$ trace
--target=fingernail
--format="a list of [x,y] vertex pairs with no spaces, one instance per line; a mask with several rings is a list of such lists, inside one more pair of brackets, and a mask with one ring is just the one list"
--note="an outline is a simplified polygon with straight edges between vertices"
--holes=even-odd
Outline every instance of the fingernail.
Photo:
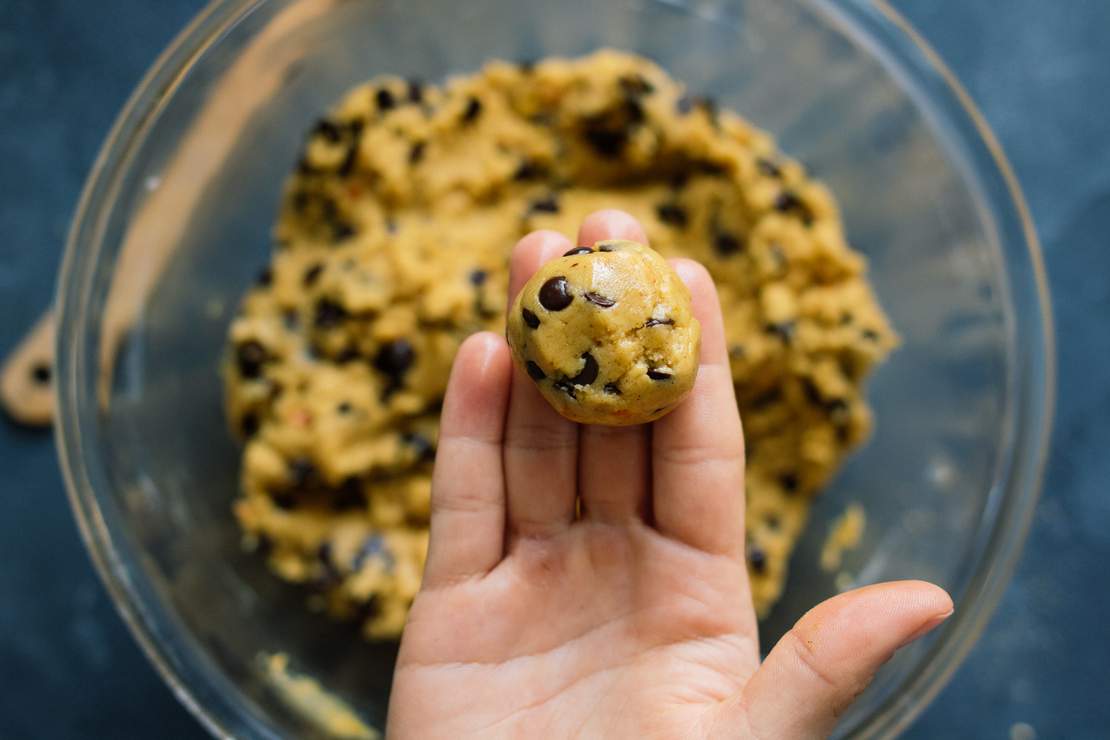
[[930,632],[954,614],[954,610],[950,610],[942,614],[934,616],[927,621],[898,646],[903,647],[917,640]]
[[699,265],[694,261],[684,258],[679,258],[670,261],[673,268],[683,282],[688,286],[697,279],[699,271]]
[[485,377],[489,370],[490,365],[494,357],[498,342],[503,341],[500,337],[489,332],[482,332],[475,335],[475,343],[479,345],[475,351],[476,368],[479,377]]

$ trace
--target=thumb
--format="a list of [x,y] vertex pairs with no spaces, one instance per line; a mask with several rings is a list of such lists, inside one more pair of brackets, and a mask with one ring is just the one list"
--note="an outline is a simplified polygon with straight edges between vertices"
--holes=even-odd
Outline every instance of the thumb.
[[743,690],[738,704],[754,737],[797,738],[824,738],[831,733],[839,716],[870,682],[878,669],[901,647],[926,634],[953,613],[953,601],[943,589],[922,581],[899,581],[865,587],[830,598],[806,613],[777,644]]

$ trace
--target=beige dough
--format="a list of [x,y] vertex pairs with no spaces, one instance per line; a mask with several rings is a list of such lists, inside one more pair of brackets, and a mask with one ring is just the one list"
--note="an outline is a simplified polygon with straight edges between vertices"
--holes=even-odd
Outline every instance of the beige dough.
[[[650,245],[664,257],[687,256],[703,262],[718,285],[736,393],[746,435],[748,560],[755,605],[764,614],[781,594],[791,550],[803,529],[809,504],[871,428],[863,379],[897,342],[866,280],[864,259],[848,246],[833,197],[798,164],[776,151],[772,138],[708,99],[693,96],[650,61],[607,50],[576,60],[551,59],[529,66],[495,61],[473,76],[454,78],[441,88],[385,76],[354,90],[310,131],[280,208],[273,255],[229,330],[226,407],[230,424],[243,438],[242,494],[234,509],[249,545],[264,553],[277,575],[311,588],[313,603],[340,617],[361,620],[368,637],[396,637],[420,582],[428,528],[430,480],[443,392],[460,341],[477,330],[505,331],[507,259],[515,241],[533,229],[555,229],[572,238],[585,215],[600,208],[623,208],[642,222]],[[570,374],[576,368],[555,353],[543,361],[548,369]]]
[[566,418],[585,424],[627,425],[651,422],[672,410],[692,389],[697,373],[700,326],[691,313],[690,293],[669,264],[652,249],[632,241],[612,240],[570,250],[566,255],[544,264],[520,291],[508,315],[507,336],[516,364],[530,376],[550,404]]

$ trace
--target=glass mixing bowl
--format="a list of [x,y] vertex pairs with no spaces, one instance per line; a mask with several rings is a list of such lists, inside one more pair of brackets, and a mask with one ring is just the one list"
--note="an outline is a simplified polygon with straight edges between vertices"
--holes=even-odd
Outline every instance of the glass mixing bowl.
[[[838,194],[850,239],[870,259],[874,283],[905,343],[877,373],[871,386],[879,430],[820,500],[795,557],[786,596],[762,626],[766,646],[809,606],[847,585],[910,577],[935,581],[955,595],[957,614],[933,636],[900,652],[840,722],[838,734],[861,737],[889,736],[905,726],[939,690],[978,636],[1011,575],[1037,496],[1051,408],[1052,354],[1048,299],[1035,235],[1009,167],[965,93],[913,31],[886,4],[847,0],[467,0],[225,0],[212,4],[163,54],[124,110],[94,167],[77,213],[60,277],[58,343],[59,449],[73,506],[90,551],[124,618],[175,693],[213,733],[249,737],[327,734],[301,695],[266,672],[264,655],[287,654],[290,667],[349,705],[371,726],[383,726],[395,646],[362,642],[347,628],[305,611],[303,594],[269,574],[260,558],[244,554],[229,507],[237,492],[238,451],[224,425],[218,370],[227,326],[242,292],[267,259],[270,229],[284,177],[294,163],[303,131],[348,88],[380,72],[433,79],[477,68],[487,59],[579,54],[607,45],[653,57],[678,78],[777,135],[784,150],[802,160]],[[854,500],[867,508],[867,531],[838,578],[817,568],[818,553],[833,518]]]

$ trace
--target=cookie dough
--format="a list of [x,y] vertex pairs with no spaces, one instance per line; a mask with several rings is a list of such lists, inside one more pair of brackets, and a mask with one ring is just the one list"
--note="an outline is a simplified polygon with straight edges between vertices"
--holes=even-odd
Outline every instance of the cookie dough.
[[463,338],[477,330],[505,331],[507,257],[517,238],[543,227],[573,236],[585,215],[600,208],[621,208],[642,221],[650,244],[664,256],[689,256],[705,264],[718,285],[735,388],[746,432],[748,561],[755,605],[764,614],[778,597],[811,501],[870,430],[871,416],[864,394],[864,377],[897,343],[867,281],[865,260],[847,244],[835,201],[798,163],[776,151],[772,138],[706,97],[693,95],[648,60],[604,50],[580,59],[550,59],[534,64],[492,62],[474,76],[453,78],[441,87],[385,76],[356,89],[311,129],[289,180],[275,231],[274,252],[229,329],[226,397],[229,422],[244,440],[241,496],[234,509],[247,543],[266,556],[278,576],[311,587],[314,605],[362,622],[369,637],[396,636],[419,584],[427,538],[430,482],[442,398],[451,362]]
[[669,264],[652,249],[632,241],[612,240],[572,249],[563,256],[544,264],[520,291],[508,315],[507,336],[516,363],[534,381],[547,401],[562,415],[581,424],[628,425],[654,421],[672,410],[692,389],[697,371],[701,328],[691,313],[690,293]]

